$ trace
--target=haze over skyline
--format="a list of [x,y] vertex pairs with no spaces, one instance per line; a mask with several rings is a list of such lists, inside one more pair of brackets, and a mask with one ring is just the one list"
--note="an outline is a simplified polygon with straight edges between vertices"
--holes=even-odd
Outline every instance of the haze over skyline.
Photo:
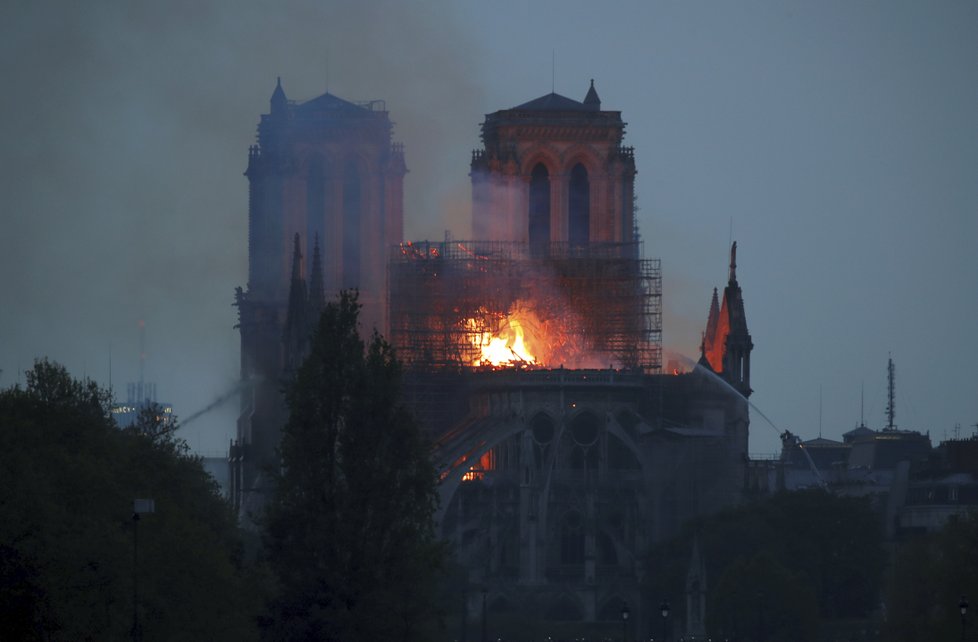
[[[0,388],[14,384],[37,356],[46,356],[107,385],[110,353],[116,394],[139,375],[139,319],[147,323],[147,378],[184,418],[236,385],[239,358],[233,290],[247,279],[247,152],[278,75],[290,99],[305,100],[328,91],[349,100],[385,99],[406,154],[405,234],[409,240],[469,235],[469,160],[484,114],[525,102],[552,91],[581,101],[592,77],[605,109],[620,110],[628,126],[624,143],[635,148],[640,227],[647,256],[663,259],[664,346],[695,360],[713,289],[726,283],[729,242],[738,240],[738,273],[753,341],[751,400],[777,427],[752,412],[751,452],[777,452],[779,429],[814,438],[820,433],[835,440],[860,421],[860,388],[865,387],[865,423],[876,429],[885,424],[887,358],[891,353],[897,368],[896,424],[930,432],[934,443],[978,422],[978,332],[978,5],[970,2],[918,3],[865,2],[621,3],[602,11],[584,2],[397,2],[355,4],[303,2],[119,3],[9,3],[0,9],[0,48],[7,91],[0,107],[0,271]],[[234,434],[237,404],[233,401],[189,424],[183,434],[193,448],[220,453]]]

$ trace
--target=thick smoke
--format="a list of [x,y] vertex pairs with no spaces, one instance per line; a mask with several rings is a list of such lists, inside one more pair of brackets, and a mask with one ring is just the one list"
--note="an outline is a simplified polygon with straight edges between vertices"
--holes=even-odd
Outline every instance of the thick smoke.
[[[405,183],[408,236],[441,236],[444,229],[467,224],[467,212],[442,211],[467,185],[468,150],[475,146],[482,104],[479,57],[455,23],[452,4],[380,2],[202,3],[183,1],[167,3],[6,3],[0,11],[0,64],[7,89],[0,116],[0,188],[4,207],[0,240],[0,365],[3,385],[13,384],[36,356],[46,356],[108,384],[110,353],[115,391],[138,378],[140,318],[146,320],[146,379],[156,382],[160,400],[174,403],[176,413],[188,417],[233,386],[238,374],[238,344],[232,288],[245,284],[247,252],[247,181],[242,175],[260,113],[266,112],[277,75],[292,99],[309,99],[328,90],[349,100],[384,99],[396,124],[395,138],[405,143],[409,173]],[[230,403],[194,422],[187,436],[193,446],[221,450],[234,429],[235,404]]]

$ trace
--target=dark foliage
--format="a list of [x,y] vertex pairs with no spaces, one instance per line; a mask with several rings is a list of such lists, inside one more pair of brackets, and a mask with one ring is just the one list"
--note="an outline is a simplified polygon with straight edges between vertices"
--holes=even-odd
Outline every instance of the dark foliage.
[[338,301],[327,305],[312,339],[310,356],[303,362],[287,395],[291,414],[280,441],[282,467],[277,476],[276,492],[264,517],[266,555],[279,584],[266,635],[273,640],[424,640],[433,617],[436,574],[442,562],[443,547],[434,538],[433,515],[436,505],[436,475],[417,424],[400,402],[400,369],[389,345],[375,334],[366,347],[357,332],[358,306],[355,294],[343,293]]
[[885,598],[885,614],[883,630],[887,639],[897,642],[908,642],[920,640],[959,640],[963,629],[958,606],[962,596],[966,596],[970,605],[967,616],[965,631],[968,640],[978,640],[978,528],[978,513],[973,512],[965,517],[952,517],[942,530],[933,534],[914,537],[900,545],[895,559],[893,573]]
[[806,642],[816,639],[818,614],[816,598],[810,585],[803,576],[794,574],[767,552],[760,552],[748,559],[739,557],[724,570],[713,593],[713,604],[708,617],[709,628],[733,639],[748,639],[754,642],[764,642],[776,640],[791,640],[795,642]]
[[[775,636],[776,623],[788,618],[808,622],[811,615],[818,618],[810,624],[814,631],[820,622],[869,618],[878,608],[882,569],[885,561],[880,518],[865,499],[836,496],[820,490],[785,493],[692,523],[683,535],[654,549],[650,559],[650,599],[671,598],[681,622],[684,614],[685,583],[694,537],[698,540],[707,567],[707,620],[712,635],[732,634],[733,612],[754,636],[760,621],[770,636]],[[759,600],[758,592],[771,597]]]
[[146,417],[135,429],[120,430],[109,415],[110,395],[92,382],[75,381],[62,366],[39,360],[27,375],[27,386],[0,391],[0,572],[0,640],[88,640],[126,639],[130,634],[133,609],[133,498],[154,498],[157,513],[144,516],[139,525],[139,611],[144,640],[205,640],[254,637],[254,628],[240,565],[235,520],[213,481],[173,435]]

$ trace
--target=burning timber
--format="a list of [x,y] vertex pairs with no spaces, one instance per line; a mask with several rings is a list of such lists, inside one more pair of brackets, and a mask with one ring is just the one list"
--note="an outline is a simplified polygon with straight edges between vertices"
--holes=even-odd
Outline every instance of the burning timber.
[[517,242],[451,241],[402,244],[391,251],[389,267],[390,337],[406,367],[423,370],[496,369],[608,368],[653,374],[661,371],[661,276],[659,260],[640,258],[640,243],[591,243],[581,246],[562,243],[531,245]]

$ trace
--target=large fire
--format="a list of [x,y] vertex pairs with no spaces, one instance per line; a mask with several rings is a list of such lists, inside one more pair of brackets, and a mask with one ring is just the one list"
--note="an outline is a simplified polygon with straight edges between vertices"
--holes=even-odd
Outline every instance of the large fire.
[[566,313],[557,317],[544,317],[528,300],[519,300],[512,304],[506,313],[492,312],[483,307],[479,309],[477,315],[463,320],[464,340],[471,350],[466,351],[469,365],[476,367],[509,368],[550,368],[557,367],[580,368],[599,368],[610,367],[607,358],[599,356],[587,340],[580,321],[576,316]]
[[495,315],[499,318],[478,319],[470,318],[465,320],[464,325],[468,339],[478,352],[478,356],[472,361],[471,366],[490,366],[499,367],[523,365],[537,365],[544,350],[540,340],[542,326],[533,312],[514,305],[506,315]]

